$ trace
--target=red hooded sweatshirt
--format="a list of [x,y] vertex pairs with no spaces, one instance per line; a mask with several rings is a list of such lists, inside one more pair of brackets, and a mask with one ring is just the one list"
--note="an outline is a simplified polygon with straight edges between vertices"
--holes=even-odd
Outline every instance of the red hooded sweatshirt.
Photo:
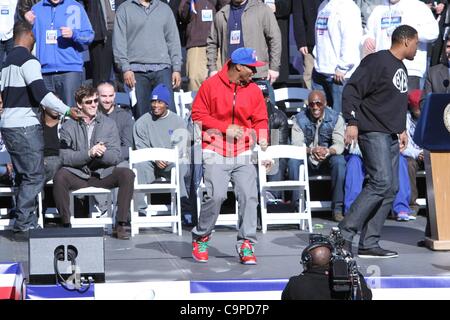
[[[246,86],[242,86],[231,83],[228,77],[228,61],[219,73],[203,82],[193,102],[192,111],[192,118],[202,129],[202,148],[211,150],[226,157],[234,157],[245,151],[249,150],[254,144],[256,139],[265,139],[267,142],[268,132],[268,118],[266,106],[262,93],[258,86],[254,82],[250,83]],[[226,130],[231,123],[244,127],[244,135],[240,140],[226,138]]]

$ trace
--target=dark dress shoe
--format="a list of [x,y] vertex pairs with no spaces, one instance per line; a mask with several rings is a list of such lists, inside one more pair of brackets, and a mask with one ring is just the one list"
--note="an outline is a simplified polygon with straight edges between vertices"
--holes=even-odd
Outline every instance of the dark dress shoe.
[[332,216],[333,220],[337,222],[341,222],[344,218],[343,214],[340,212],[333,212]]
[[29,239],[29,231],[18,231],[14,230],[13,235],[13,241],[20,242],[27,242]]
[[361,258],[391,258],[398,257],[398,253],[394,251],[384,249],[380,247],[374,247],[376,248],[363,249],[359,249],[358,252],[358,256]]
[[425,247],[426,245],[426,243],[424,239],[421,239],[423,240],[419,240],[417,243],[417,246],[420,247]]
[[124,240],[129,240],[130,238],[129,234],[128,233],[125,228],[125,226],[121,225],[117,225],[116,230],[116,235],[117,239]]
[[346,252],[350,254],[351,257],[353,257],[352,246],[352,242],[347,240],[344,240],[344,245],[343,243],[342,249],[346,251]]

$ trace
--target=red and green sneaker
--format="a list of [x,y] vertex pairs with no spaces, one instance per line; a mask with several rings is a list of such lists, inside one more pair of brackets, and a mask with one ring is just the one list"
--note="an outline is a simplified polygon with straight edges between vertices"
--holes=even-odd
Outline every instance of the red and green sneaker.
[[249,265],[253,265],[257,264],[256,257],[253,251],[253,247],[249,240],[244,240],[239,250],[240,261],[242,264]]
[[192,252],[192,257],[198,262],[204,263],[208,262],[208,244],[209,238],[208,236],[204,236],[193,241],[192,244],[193,247]]

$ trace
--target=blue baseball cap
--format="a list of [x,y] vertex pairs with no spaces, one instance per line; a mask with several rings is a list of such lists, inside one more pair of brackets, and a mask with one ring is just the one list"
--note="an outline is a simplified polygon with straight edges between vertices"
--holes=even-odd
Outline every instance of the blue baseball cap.
[[260,67],[265,65],[265,62],[257,60],[256,50],[255,50],[251,48],[237,48],[231,55],[231,60],[234,64],[238,64],[255,67]]
[[158,100],[162,101],[166,103],[166,105],[170,105],[170,99],[171,101],[170,93],[169,89],[163,84],[159,84],[153,89],[151,98],[152,102],[154,100]]

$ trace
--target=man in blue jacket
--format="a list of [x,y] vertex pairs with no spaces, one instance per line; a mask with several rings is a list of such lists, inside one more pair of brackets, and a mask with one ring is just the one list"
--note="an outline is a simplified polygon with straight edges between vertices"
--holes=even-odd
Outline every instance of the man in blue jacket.
[[82,53],[93,40],[94,34],[91,24],[85,11],[81,4],[74,0],[43,0],[32,7],[35,17],[33,29],[36,40],[36,55],[41,63],[44,80],[48,90],[55,92],[66,104],[74,106],[75,104],[73,93],[78,89],[82,82],[82,75],[84,61]]

